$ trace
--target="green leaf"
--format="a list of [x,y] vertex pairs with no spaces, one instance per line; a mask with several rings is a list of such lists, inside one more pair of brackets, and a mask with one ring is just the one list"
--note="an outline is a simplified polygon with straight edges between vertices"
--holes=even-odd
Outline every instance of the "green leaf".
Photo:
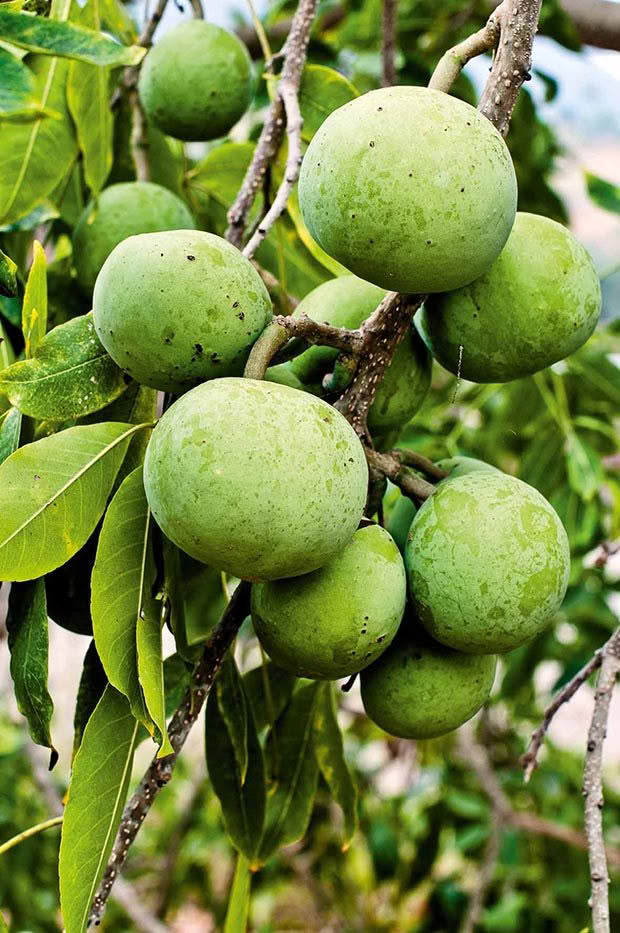
[[600,456],[589,444],[572,432],[567,441],[565,453],[568,479],[571,487],[585,502],[589,502],[596,496],[604,481],[604,476]]
[[309,142],[330,113],[359,96],[358,92],[354,85],[341,74],[333,69],[322,65],[311,64],[304,67],[299,94],[299,101],[303,121],[302,137],[304,141]]
[[279,718],[291,697],[296,681],[296,676],[269,661],[244,674],[244,685],[249,704],[253,714],[257,729],[260,733],[266,726],[271,725]]
[[7,297],[15,297],[17,294],[17,266],[15,262],[0,249],[0,295]]
[[263,863],[280,848],[301,838],[306,831],[312,811],[318,778],[318,764],[313,750],[314,720],[319,684],[313,683],[299,689],[281,717],[272,729],[277,741],[278,761],[276,789],[268,799],[265,833],[260,846],[259,857]]
[[344,755],[343,740],[337,717],[332,682],[326,682],[319,685],[314,722],[314,749],[320,770],[329,788],[334,800],[342,809],[344,818],[343,835],[343,851],[349,847],[358,825],[357,810],[357,789]]
[[[59,215],[64,222],[72,227],[76,225],[85,205],[84,198],[83,167],[81,162],[75,161],[70,167],[66,175],[61,181],[58,186],[50,195],[52,202],[56,205]],[[67,276],[67,285],[74,293],[71,298],[78,301],[83,300],[81,294],[75,295],[75,282]],[[58,270],[63,260],[56,260],[49,271],[58,278]],[[66,316],[63,321],[75,315],[69,313],[69,308],[66,304],[62,310]],[[90,301],[85,311],[90,310]],[[57,318],[54,323],[62,323]]]
[[28,123],[49,116],[58,118],[58,114],[41,106],[36,99],[34,76],[30,69],[21,61],[4,49],[0,48],[0,122]]
[[2,914],[0,914],[0,933],[9,933],[8,928]]
[[126,47],[94,30],[85,28],[76,24],[23,13],[8,12],[0,9],[0,39],[32,52],[78,60],[101,66],[125,66],[138,64],[147,51],[140,46]]
[[620,187],[615,184],[605,180],[586,171],[585,175],[586,179],[587,189],[591,199],[600,207],[608,211],[615,213],[620,213]]
[[59,863],[61,909],[66,933],[83,933],[86,927],[89,909],[111,851],[119,825],[130,779],[138,724],[132,715],[126,699],[109,685],[88,722],[74,763],[62,828]]
[[[27,358],[32,357],[45,336],[47,325],[47,264],[45,252],[39,241],[35,239],[33,243],[33,260],[26,284],[22,308],[22,328],[25,344],[25,353]],[[24,410],[18,402],[13,403]]]
[[99,0],[100,13],[104,29],[112,34],[120,41],[128,45],[134,43],[137,39],[138,34],[134,23],[124,6],[119,0]]
[[310,233],[303,219],[299,203],[297,186],[296,185],[289,197],[287,204],[287,211],[294,225],[300,239],[310,253],[319,263],[336,276],[348,274],[348,270],[341,264],[326,253],[314,239]]
[[248,707],[243,682],[231,653],[229,652],[223,661],[217,680],[217,689],[219,710],[228,732],[235,756],[236,766],[242,787],[245,784],[248,766],[248,738],[249,718]]
[[74,733],[72,759],[74,758],[82,741],[83,735],[88,722],[103,694],[108,682],[106,675],[96,650],[95,643],[92,639],[85,654],[76,702],[73,725]]
[[[166,724],[166,700],[162,651],[161,619],[159,610],[160,604],[145,596],[142,609],[137,620],[136,637],[139,681],[141,685],[147,709],[158,730],[161,740],[158,757],[163,757],[174,752],[167,733]],[[155,569],[150,546],[147,554],[148,578],[155,579]]]
[[249,912],[251,885],[251,874],[248,860],[242,853],[238,853],[234,877],[228,904],[224,929],[224,933],[246,933]]
[[297,231],[289,216],[285,213],[281,216],[259,248],[256,257],[258,261],[278,278],[283,288],[295,297],[302,298],[309,292],[332,277],[325,267],[315,259],[298,237]]
[[41,341],[32,359],[18,362],[0,373],[0,394],[6,395],[23,413],[39,419],[66,421],[99,410],[121,395],[127,389],[127,378],[108,355],[95,333],[91,312],[56,327]]
[[22,422],[22,414],[18,409],[12,408],[0,415],[0,465],[12,454],[18,449]]
[[0,580],[18,581],[36,578],[62,565],[84,545],[103,513],[111,489],[132,436],[145,427],[109,423],[100,425],[74,427],[20,448],[0,466]]
[[241,737],[231,735],[230,728],[235,728],[238,722],[232,717],[224,718],[224,708],[229,691],[226,685],[233,679],[237,681],[238,689],[243,691],[243,684],[233,659],[229,658],[225,663],[228,667],[221,684],[218,676],[208,698],[205,721],[206,756],[208,769],[214,792],[220,801],[224,823],[233,845],[251,861],[255,858],[263,829],[266,793],[263,754],[252,715],[247,715],[245,736],[247,751],[247,763],[245,777],[243,782],[236,751],[241,743]]
[[29,582],[13,584],[11,588],[6,622],[9,649],[11,656],[10,669],[15,691],[15,696],[19,710],[28,720],[30,734],[34,742],[51,750],[50,769],[54,766],[58,756],[51,739],[50,726],[53,710],[53,703],[47,689],[48,671],[48,625],[44,581],[38,579]]

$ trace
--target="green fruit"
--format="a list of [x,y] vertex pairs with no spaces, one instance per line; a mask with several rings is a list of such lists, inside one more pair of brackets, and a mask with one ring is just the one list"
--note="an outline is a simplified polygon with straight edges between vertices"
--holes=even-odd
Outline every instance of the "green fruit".
[[449,474],[442,482],[455,479],[461,476],[474,472],[489,471],[501,474],[503,472],[482,460],[461,455],[449,458],[444,458],[436,462],[436,466]]
[[255,585],[252,590],[252,616],[256,633],[263,647],[275,663],[299,677],[334,680],[347,677],[372,663],[388,646],[397,632],[405,608],[406,582],[402,558],[390,535],[378,525],[370,525],[357,530],[345,548],[321,568],[304,576]]
[[562,603],[568,582],[570,557],[567,535],[554,509],[537,490],[512,476],[485,470],[479,470],[441,484],[419,510],[411,525],[405,557],[410,591],[423,625],[436,640],[456,650],[474,653],[492,653],[509,651],[542,632]]
[[181,229],[193,229],[196,225],[184,201],[164,187],[148,182],[128,182],[111,185],[101,193],[96,203],[92,201],[86,206],[76,225],[73,237],[73,260],[79,284],[86,293],[92,291],[98,274],[105,261],[115,247],[127,237],[143,233]]
[[152,512],[161,529],[175,544],[193,557],[245,580],[260,581],[307,574],[328,562],[349,542],[359,523],[366,500],[368,473],[363,449],[352,427],[333,407],[311,395],[283,385],[247,379],[225,378],[204,383],[183,396],[168,409],[153,431],[145,459],[145,488]]
[[459,287],[480,276],[498,256],[510,233],[516,211],[517,189],[513,165],[505,142],[491,123],[471,106],[445,93],[406,85],[372,91],[340,107],[329,116],[312,139],[302,163],[299,185],[300,206],[308,229],[324,250],[361,278],[387,289],[408,293],[438,292]]
[[407,537],[410,527],[417,510],[415,503],[407,495],[401,494],[394,507],[387,525],[388,530],[396,543],[401,553],[405,553]]
[[[372,433],[382,434],[405,425],[418,410],[430,386],[432,361],[415,329],[411,330],[399,344],[369,412],[368,425]],[[305,315],[315,321],[327,322],[336,327],[356,329],[370,316],[385,295],[385,291],[354,276],[346,275],[324,283],[305,296],[294,312],[294,317]],[[313,346],[289,363],[290,369],[303,383],[320,385],[324,376],[332,370],[339,351],[329,347]]]
[[454,651],[434,642],[417,629],[417,624],[413,621],[402,631],[384,654],[361,674],[361,695],[366,714],[387,733],[403,738],[426,739],[443,735],[457,728],[472,717],[486,701],[493,685],[497,659],[491,655],[469,655]]
[[497,260],[479,279],[456,291],[429,298],[416,317],[416,324],[433,355],[448,370],[474,382],[505,382],[535,373],[576,351],[592,334],[600,315],[601,293],[598,277],[589,254],[567,229],[549,218],[519,212],[507,243]]
[[238,121],[247,109],[251,100],[253,85],[251,62],[246,46],[234,35],[218,26],[195,18],[172,29],[149,51],[142,65],[138,87],[140,99],[148,118],[166,134],[185,141],[204,141],[224,136]]
[[285,385],[304,391],[305,387],[303,384],[292,371],[289,364],[291,363],[287,362],[268,368],[264,378],[268,381]]
[[93,296],[95,329],[106,350],[119,366],[139,383],[165,391],[180,393],[206,379],[241,374],[252,346],[271,318],[271,301],[262,280],[250,262],[234,247],[222,238],[202,231],[177,230],[129,237],[116,247],[105,263],[97,279]]

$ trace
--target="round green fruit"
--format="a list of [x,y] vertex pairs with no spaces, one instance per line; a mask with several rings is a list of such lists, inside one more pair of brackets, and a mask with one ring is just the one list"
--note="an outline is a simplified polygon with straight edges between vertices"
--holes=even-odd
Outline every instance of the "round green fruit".
[[433,355],[446,369],[476,383],[505,382],[535,373],[568,356],[584,344],[595,328],[601,309],[601,292],[598,277],[589,254],[567,229],[549,218],[520,212],[505,247],[493,265],[474,282],[455,291],[429,298],[416,317],[416,324]]
[[[399,345],[380,385],[368,415],[368,426],[372,433],[383,434],[406,424],[418,410],[430,387],[432,360],[413,326]],[[318,322],[327,322],[333,326],[356,329],[370,316],[385,296],[384,290],[352,275],[344,275],[324,283],[305,296],[294,312],[294,318],[304,315]],[[290,369],[304,384],[320,386],[323,377],[333,369],[339,351],[329,347],[313,346],[290,362]]]
[[101,267],[114,248],[127,237],[143,233],[181,229],[193,229],[195,225],[193,218],[184,202],[177,196],[162,186],[147,182],[128,182],[112,185],[103,191],[96,202],[90,202],[83,211],[76,225],[73,238],[73,260],[79,284],[84,291],[91,292]]
[[247,109],[251,99],[253,84],[251,61],[246,47],[236,36],[218,26],[195,18],[172,29],[149,51],[142,65],[138,87],[140,99],[148,119],[166,134],[185,141],[204,141],[224,136],[238,121]]
[[94,325],[101,342],[117,364],[139,383],[169,392],[180,393],[207,379],[241,374],[252,346],[271,318],[271,301],[262,280],[250,262],[234,247],[222,238],[202,231],[177,230],[129,237],[116,247],[106,261],[97,279],[93,295]]
[[300,677],[335,680],[347,677],[372,663],[388,646],[396,634],[405,609],[406,583],[402,557],[390,535],[378,525],[370,525],[357,530],[345,548],[321,568],[305,576],[254,585],[252,592],[252,616],[256,633],[263,647],[276,664]]
[[311,141],[302,164],[299,185],[300,206],[310,232],[323,249],[358,276],[381,287],[407,293],[439,292],[459,287],[480,276],[498,256],[509,235],[516,212],[517,187],[513,164],[503,139],[489,121],[468,104],[439,91],[405,85],[372,91],[350,102],[330,114]]
[[410,591],[422,624],[436,640],[456,650],[474,653],[505,652],[517,647],[543,631],[562,602],[568,583],[570,556],[567,535],[554,509],[538,491],[512,476],[488,470],[478,470],[442,483],[420,509],[412,522],[405,557]]
[[395,736],[414,739],[428,739],[443,735],[457,728],[472,717],[487,700],[493,685],[497,659],[492,655],[469,655],[454,651],[433,641],[412,621],[412,625],[403,628],[393,643],[377,661],[361,673],[361,694],[364,707],[368,717],[387,732]]
[[326,563],[346,546],[357,528],[365,505],[368,476],[365,456],[357,435],[343,416],[323,400],[284,385],[241,378],[221,378],[206,383],[185,394],[168,409],[153,431],[145,459],[145,489],[153,515],[163,532],[184,551],[207,564],[246,580],[261,581],[310,573]]

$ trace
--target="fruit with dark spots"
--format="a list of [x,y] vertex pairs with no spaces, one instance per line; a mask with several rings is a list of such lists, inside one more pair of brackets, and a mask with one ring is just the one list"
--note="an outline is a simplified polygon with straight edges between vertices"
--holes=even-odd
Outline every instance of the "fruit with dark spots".
[[401,555],[389,534],[380,526],[373,524],[357,530],[345,548],[321,568],[304,576],[254,585],[252,592],[252,615],[256,633],[263,647],[275,663],[300,677],[319,679],[338,679],[350,676],[370,664],[384,651],[396,634],[404,612],[406,593],[405,571]]
[[456,650],[474,653],[493,653],[509,651],[536,636],[545,629],[562,603],[568,583],[570,556],[566,532],[555,510],[537,490],[512,476],[487,470],[479,470],[442,483],[414,517],[408,537],[405,557],[410,591],[422,624],[436,640]]
[[[254,267],[239,251],[220,237],[201,231],[181,230],[130,237],[117,246],[104,264],[96,283],[93,299],[95,329],[110,356],[139,383],[165,391],[180,393],[207,379],[242,373],[251,347],[271,318],[271,302],[267,291]],[[225,296],[226,289],[236,294],[238,303],[244,310],[243,324]],[[189,249],[195,258],[191,263],[181,261]]]
[[178,546],[193,557],[245,580],[260,581],[307,574],[328,562],[347,545],[357,528],[365,505],[368,474],[366,460],[358,437],[343,416],[321,399],[287,386],[242,378],[214,379],[185,394],[167,410],[152,433],[145,460],[145,487],[152,514],[164,533]]
[[566,357],[581,347],[593,332],[600,314],[601,292],[598,277],[589,254],[568,229],[548,218],[519,212],[507,243],[497,260],[480,278],[460,289],[429,298],[416,317],[416,325],[434,356],[448,370],[474,382],[505,382],[535,373]]

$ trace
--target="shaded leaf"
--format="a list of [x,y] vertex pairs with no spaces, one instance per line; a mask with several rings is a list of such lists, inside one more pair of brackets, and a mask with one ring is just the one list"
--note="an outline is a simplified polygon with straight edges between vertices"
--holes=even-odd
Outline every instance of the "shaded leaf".
[[[44,249],[36,238],[33,243],[33,261],[29,271],[25,289],[22,310],[22,330],[24,337],[26,358],[32,357],[45,335],[47,327],[47,263]],[[13,403],[26,413],[18,401]]]
[[81,744],[75,758],[62,827],[59,866],[61,907],[66,933],[81,933],[85,930],[90,906],[112,848],[126,798],[130,778],[138,724],[132,715],[126,699],[108,684],[85,729]]
[[128,45],[134,43],[137,38],[137,31],[134,23],[124,6],[119,0],[99,0],[100,13],[103,27],[120,41]]
[[299,94],[299,101],[303,121],[302,138],[308,143],[330,113],[357,97],[359,93],[352,83],[341,74],[335,70],[322,65],[310,64],[305,66],[303,71]]
[[[139,680],[149,715],[157,727],[159,734],[160,748],[157,757],[161,757],[174,753],[168,736],[166,726],[166,700],[162,648],[161,623],[159,609],[161,603],[156,603],[149,598],[145,598],[144,605],[137,620],[136,636]],[[155,571],[150,550],[147,556],[148,576],[154,579]]]
[[55,327],[42,341],[31,359],[18,362],[0,373],[0,393],[4,395],[25,414],[41,419],[57,421],[69,420],[101,409],[122,394],[127,389],[127,377],[108,355],[95,333],[91,312]]
[[620,187],[613,183],[605,180],[586,171],[585,175],[588,193],[591,199],[600,207],[608,211],[615,213],[620,213]]
[[[83,191],[83,168],[81,162],[75,160],[58,186],[50,195],[50,199],[56,205],[60,218],[71,227],[75,226],[85,206]],[[58,278],[59,265],[67,260],[57,258],[48,270],[48,281],[50,271]],[[63,305],[63,312],[66,316],[65,320],[76,315],[69,313],[68,303]],[[69,277],[68,284],[71,290],[75,291],[75,282]],[[75,299],[84,301],[83,295],[75,296],[71,295],[74,303]],[[54,324],[62,323],[62,320],[55,319]],[[84,311],[90,310],[90,301]]]
[[0,467],[0,580],[26,580],[40,576],[60,566],[82,547],[94,529],[105,508],[108,497],[131,437],[144,427],[114,423],[75,427],[19,448]]
[[342,809],[344,819],[343,832],[343,849],[348,848],[358,826],[357,809],[357,789],[344,755],[342,734],[337,719],[335,700],[331,681],[319,684],[314,723],[314,749],[319,767],[334,800]]
[[59,757],[51,740],[50,726],[53,709],[53,703],[47,689],[48,671],[48,625],[44,582],[41,578],[30,582],[13,584],[11,588],[6,622],[9,649],[11,654],[10,671],[14,686],[16,700],[19,710],[28,720],[30,734],[34,742],[51,750],[50,769]]
[[72,758],[74,758],[80,746],[86,726],[108,683],[106,675],[96,650],[94,640],[91,641],[84,657],[83,667],[77,694],[73,725],[74,731]]
[[565,454],[568,478],[571,488],[586,502],[591,501],[599,490],[603,482],[604,476],[600,456],[589,444],[572,432],[567,441]]
[[271,660],[244,674],[244,685],[250,708],[255,719],[256,727],[259,732],[277,720],[282,713],[292,694],[296,681],[295,675],[277,666]]
[[242,786],[245,784],[248,765],[248,739],[249,717],[248,706],[243,683],[232,654],[229,652],[223,662],[217,680],[217,689],[219,710],[227,729],[234,752],[236,764]]
[[341,264],[326,253],[314,239],[310,233],[303,219],[299,203],[297,186],[295,187],[289,197],[287,204],[287,211],[295,227],[299,238],[310,253],[319,263],[336,276],[348,274],[348,270]]
[[48,116],[58,117],[57,113],[41,106],[36,99],[34,76],[30,69],[21,61],[4,49],[0,48],[0,122],[28,123]]
[[22,414],[18,409],[12,408],[3,414],[0,414],[0,465],[12,454],[18,449],[22,422]]
[[17,266],[15,262],[0,249],[0,295],[7,297],[15,297],[17,294]]
[[186,662],[176,653],[164,659],[164,679],[166,710],[166,716],[170,717],[179,705],[190,683],[190,670]]

